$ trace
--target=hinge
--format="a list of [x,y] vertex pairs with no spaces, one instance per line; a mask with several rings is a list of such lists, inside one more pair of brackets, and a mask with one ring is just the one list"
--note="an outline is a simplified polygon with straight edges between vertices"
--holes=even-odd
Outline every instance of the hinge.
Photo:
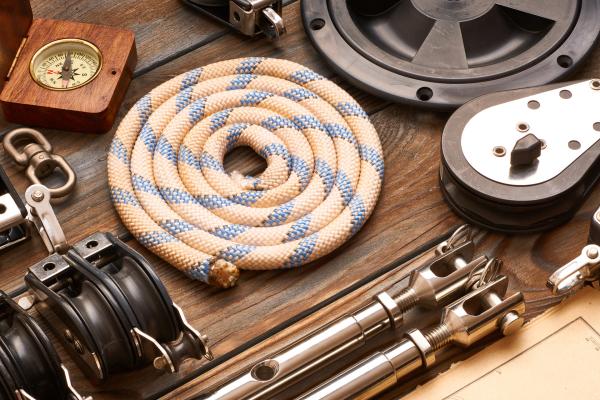
[[24,47],[27,40],[27,36],[24,36],[22,40],[20,45],[15,55],[14,59],[6,77],[5,80],[9,80],[12,73],[16,65],[18,59]]

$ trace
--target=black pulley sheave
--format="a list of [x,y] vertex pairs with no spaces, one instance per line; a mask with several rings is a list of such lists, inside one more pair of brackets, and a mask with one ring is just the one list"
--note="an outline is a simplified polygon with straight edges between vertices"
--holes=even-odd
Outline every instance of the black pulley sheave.
[[443,109],[455,108],[480,95],[510,89],[542,85],[561,79],[580,63],[596,42],[600,29],[600,0],[554,0],[548,1],[518,0],[302,0],[302,12],[306,31],[314,45],[336,70],[340,74],[365,91],[390,100]]
[[[569,164],[557,156],[549,159],[552,164],[566,163],[563,169],[549,178],[525,184],[518,184],[518,179],[525,179],[548,168],[548,158],[543,165],[537,159],[541,153],[558,149],[544,143],[541,151],[536,147],[538,138],[527,144],[536,134],[543,138],[556,132],[535,131],[535,125],[531,128],[535,134],[515,133],[509,129],[499,132],[502,137],[524,137],[515,143],[514,148],[502,149],[507,154],[497,154],[495,147],[466,148],[465,132],[474,119],[483,112],[500,107],[509,102],[519,101],[523,109],[530,108],[532,113],[541,113],[539,117],[555,125],[570,115],[574,118],[589,119],[588,115],[561,114],[553,108],[545,112],[549,106],[546,102],[548,93],[554,93],[554,97],[560,98],[555,92],[567,88],[572,82],[489,94],[476,99],[459,108],[449,119],[443,131],[441,144],[440,186],[447,203],[463,218],[471,223],[492,230],[511,233],[529,233],[547,230],[566,222],[572,218],[600,178],[600,140],[596,142]],[[486,172],[477,169],[469,160],[468,153],[474,149],[490,158],[501,157],[510,159],[511,165],[505,176],[513,176],[511,183],[498,181],[497,177],[486,176]],[[489,121],[491,125],[499,124],[500,118],[512,124],[515,115],[504,113]],[[527,163],[515,162],[514,157],[522,150],[524,143],[529,157],[521,157]],[[599,134],[592,120],[586,123],[592,137]],[[571,150],[565,144],[565,151],[556,153],[568,159]],[[572,93],[572,99],[566,95],[562,101],[577,101],[579,93]],[[491,136],[498,132],[491,129],[480,134]],[[571,132],[561,130],[567,141]],[[587,86],[587,82],[583,81],[582,85]],[[515,130],[521,128],[515,124]],[[598,90],[588,88],[592,92]],[[518,117],[528,114],[522,113]]]
[[68,400],[72,399],[59,358],[50,341],[40,328],[37,323],[4,293],[0,291],[0,400],[12,400],[21,398],[27,394],[37,400]]
[[181,310],[174,304],[162,283],[146,259],[111,234],[97,233],[76,244],[64,255],[53,254],[30,268],[25,280],[30,289],[43,297],[36,304],[44,317],[52,321],[52,328],[83,371],[94,382],[99,383],[114,374],[136,370],[154,363],[156,368],[176,372],[183,361],[189,358],[211,357],[203,337],[186,322]]

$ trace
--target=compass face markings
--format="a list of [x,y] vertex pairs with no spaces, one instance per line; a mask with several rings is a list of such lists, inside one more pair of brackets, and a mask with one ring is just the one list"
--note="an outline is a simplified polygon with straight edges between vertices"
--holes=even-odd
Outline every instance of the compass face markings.
[[80,87],[88,83],[95,78],[101,67],[101,57],[99,52],[94,46],[87,42],[79,40],[68,40],[68,39],[51,43],[38,51],[34,56],[31,63],[31,74],[35,81],[42,86],[52,90],[68,90]]

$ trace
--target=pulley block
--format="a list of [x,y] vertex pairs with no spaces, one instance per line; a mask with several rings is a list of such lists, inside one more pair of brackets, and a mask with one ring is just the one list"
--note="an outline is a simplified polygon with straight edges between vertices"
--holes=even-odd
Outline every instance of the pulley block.
[[71,385],[68,370],[61,362],[49,339],[44,333],[36,322],[8,296],[4,292],[0,292],[0,400],[85,400],[92,399],[80,395]]
[[481,97],[464,105],[451,116],[442,135],[441,187],[447,200],[456,211],[467,220],[490,229],[508,232],[530,232],[546,230],[565,222],[572,217],[600,177],[600,79],[495,93]]
[[313,44],[339,74],[367,92],[394,101],[441,109],[453,109],[476,97],[493,92],[548,84],[564,77],[582,61],[596,42],[600,29],[600,0],[553,0],[549,1],[515,0],[302,0],[302,13],[306,31]]
[[146,260],[139,254],[109,233],[96,233],[76,244],[64,254],[53,254],[31,267],[25,277],[26,283],[35,296],[36,307],[47,320],[87,376],[97,383],[116,373],[131,371],[153,364],[155,368],[175,373],[186,359],[203,357],[213,359],[204,337],[187,322],[182,311],[171,299],[165,288]]

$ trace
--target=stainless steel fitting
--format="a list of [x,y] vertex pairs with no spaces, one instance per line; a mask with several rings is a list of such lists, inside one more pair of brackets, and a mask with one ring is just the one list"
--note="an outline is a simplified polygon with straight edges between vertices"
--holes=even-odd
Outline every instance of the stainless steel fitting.
[[520,292],[504,299],[508,285],[507,277],[502,277],[472,291],[459,300],[446,307],[439,325],[427,331],[414,330],[407,333],[405,339],[383,351],[376,353],[298,398],[298,400],[321,400],[366,399],[374,398],[380,393],[396,384],[400,379],[422,367],[430,367],[436,363],[436,351],[450,345],[456,345],[467,347],[496,331],[501,330],[503,334],[511,334],[523,325],[525,308],[523,296]]
[[473,260],[474,246],[469,228],[463,225],[447,241],[439,245],[436,250],[436,258],[411,274],[408,287],[396,296],[383,292],[374,296],[374,300],[352,314],[347,314],[301,339],[280,352],[258,362],[250,370],[228,382],[216,390],[202,398],[213,400],[237,400],[269,398],[310,373],[344,355],[361,347],[374,337],[387,330],[395,328],[402,324],[404,314],[417,305],[432,309],[438,309],[450,303],[495,275],[497,264],[491,265],[485,256]]

